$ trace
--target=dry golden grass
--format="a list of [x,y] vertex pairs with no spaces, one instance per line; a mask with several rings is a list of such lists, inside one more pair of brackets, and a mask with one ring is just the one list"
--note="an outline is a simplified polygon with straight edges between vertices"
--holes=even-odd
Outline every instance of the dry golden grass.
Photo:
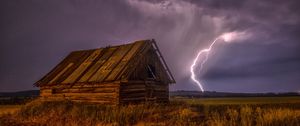
[[2,117],[2,123],[4,124],[8,123],[15,122],[21,125],[33,125],[31,124],[40,125],[61,126],[68,125],[72,126],[93,125],[124,125],[147,124],[158,124],[160,123],[164,125],[183,125],[191,123],[183,120],[192,120],[198,115],[190,110],[188,105],[184,103],[180,102],[173,102],[169,104],[141,104],[137,105],[115,106],[110,106],[89,104],[77,103],[66,101],[46,102],[34,101],[24,106],[15,114]]
[[17,125],[38,125],[59,126],[70,125],[68,126],[97,125],[165,125],[180,126],[184,125],[199,126],[203,125],[208,126],[251,126],[255,125],[260,126],[271,126],[276,125],[280,126],[282,125],[295,126],[300,125],[300,104],[292,102],[293,103],[251,104],[244,104],[240,105],[236,104],[211,104],[195,103],[191,104],[183,101],[175,101],[170,102],[169,104],[150,104],[150,103],[135,105],[113,106],[97,105],[91,104],[75,103],[68,101],[44,102],[38,101],[34,101],[24,106],[14,114],[9,114],[5,115],[0,118],[0,124],[5,125],[13,123]]
[[300,110],[294,110],[286,108],[281,108],[277,109],[273,108],[267,108],[261,109],[260,107],[252,108],[248,106],[243,106],[239,109],[235,109],[229,108],[224,112],[226,113],[220,113],[216,111],[211,113],[208,115],[208,119],[205,124],[215,126],[224,126],[228,125],[233,126],[251,126],[255,125],[260,126],[284,126],[282,125],[296,126],[300,125]]
[[12,114],[19,110],[21,107],[21,105],[0,105],[0,116],[3,115],[8,114]]

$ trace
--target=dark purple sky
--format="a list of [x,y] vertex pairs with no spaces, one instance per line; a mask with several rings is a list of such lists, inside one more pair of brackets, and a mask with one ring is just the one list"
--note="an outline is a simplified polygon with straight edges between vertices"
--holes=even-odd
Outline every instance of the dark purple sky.
[[246,92],[271,92],[300,91],[300,2],[296,0],[182,0],[168,0],[164,1],[152,0],[146,1],[132,0],[18,0],[0,0],[0,91],[14,91],[34,89],[32,84],[48,72],[71,51],[85,49],[97,48],[109,45],[123,44],[137,40],[155,38],[177,82],[176,84],[171,86],[171,90],[199,90],[197,86],[191,81],[189,68],[198,51],[209,46],[210,42],[223,33],[235,31],[250,33],[251,37],[230,43],[219,43],[214,47],[202,73],[196,72],[197,76],[203,83],[206,90],[215,91]]

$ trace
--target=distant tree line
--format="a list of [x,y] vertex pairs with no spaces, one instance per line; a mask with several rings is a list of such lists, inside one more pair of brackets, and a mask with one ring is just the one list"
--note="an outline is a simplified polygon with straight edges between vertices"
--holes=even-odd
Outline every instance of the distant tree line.
[[225,92],[207,91],[203,92],[197,91],[188,91],[181,90],[177,91],[172,91],[170,92],[170,96],[176,96],[192,98],[201,98],[205,97],[209,98],[216,97],[279,97],[296,96],[300,96],[300,94],[296,92],[292,92],[276,93],[271,93],[273,92],[267,93],[239,93]]

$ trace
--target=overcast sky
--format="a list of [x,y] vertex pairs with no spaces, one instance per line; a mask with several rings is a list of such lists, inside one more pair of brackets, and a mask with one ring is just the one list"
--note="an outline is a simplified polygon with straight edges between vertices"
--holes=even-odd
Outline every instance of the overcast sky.
[[190,78],[190,67],[195,57],[200,50],[208,47],[215,38],[227,32],[244,32],[248,34],[247,38],[227,43],[221,41],[216,44],[210,53],[207,61],[204,66],[203,71],[199,72],[199,64],[196,68],[196,76],[203,84],[204,90],[215,91],[242,92],[275,92],[300,91],[300,2],[296,0],[180,0],[169,0],[163,1],[155,0],[53,0],[0,0],[0,91],[16,91],[34,89],[33,84],[47,73],[65,57],[70,51],[103,47],[109,45],[123,44],[143,39],[155,39],[177,82],[169,88],[173,90],[199,90],[198,86],[193,83]]

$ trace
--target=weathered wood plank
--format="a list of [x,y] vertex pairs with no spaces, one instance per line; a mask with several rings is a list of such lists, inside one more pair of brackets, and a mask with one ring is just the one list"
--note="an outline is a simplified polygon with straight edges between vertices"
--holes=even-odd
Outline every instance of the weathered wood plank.
[[135,97],[133,98],[122,98],[122,101],[126,101],[135,100],[145,100],[145,97]]
[[54,82],[52,83],[58,84],[62,84],[63,81],[67,78],[68,78],[69,75],[73,73],[76,68],[89,56],[90,56],[90,54],[94,51],[92,50],[89,50],[81,52],[77,55],[76,56],[76,60],[75,60],[71,62],[75,64],[73,65],[68,69]]
[[107,59],[105,63],[103,63],[103,65],[90,77],[89,82],[101,82],[104,77],[106,77],[106,76],[109,72],[110,70],[109,69],[114,62],[115,62],[114,60],[114,56],[113,56],[115,52],[119,49],[119,47],[115,47],[110,49],[115,49],[113,50],[112,51],[112,55],[111,53],[110,57],[106,57]]
[[142,84],[138,85],[121,85],[121,89],[123,90],[124,89],[140,89],[144,88],[144,90],[146,86]]
[[78,78],[89,66],[90,65],[91,65],[94,60],[95,60],[102,50],[103,49],[96,49],[98,50],[94,50],[80,65],[72,72],[73,73],[69,75],[62,83],[74,83]]
[[83,83],[81,84],[77,84],[71,87],[77,88],[78,86],[78,88],[87,87],[95,88],[98,87],[119,87],[121,86],[117,83],[106,83],[96,84],[98,83],[94,84],[87,84]]
[[95,96],[107,96],[111,97],[112,96],[116,96],[116,93],[64,93],[61,95],[70,96],[92,96],[90,97]]
[[49,83],[51,84],[55,82],[60,76],[61,78],[61,75],[65,73],[71,66],[73,66],[74,63],[69,63],[66,67],[55,76]]
[[90,103],[94,103],[105,104],[116,104],[115,100],[114,102],[110,101],[106,101],[92,100],[71,100],[77,102],[82,102],[86,103],[86,102]]
[[66,93],[70,92],[71,93],[110,93],[117,92],[118,89],[116,88],[72,88],[70,89],[65,89],[56,91],[56,93]]
[[125,94],[120,94],[120,97],[123,98],[127,98],[140,97],[145,97],[146,95],[146,93],[144,92],[142,92],[140,93]]
[[52,95],[52,90],[50,89],[43,89],[41,90],[40,91],[40,96],[47,96]]
[[139,64],[141,59],[145,53],[146,52],[151,48],[151,44],[150,46],[149,42],[145,42],[145,40],[139,49],[134,55],[133,53],[134,57],[127,63],[131,65],[126,65],[126,67],[122,70],[117,78],[118,79],[129,78],[132,73],[134,73],[135,70],[133,69],[137,68],[137,64]]
[[122,88],[121,93],[125,93],[136,92],[145,92],[147,91],[143,88],[141,89],[123,89]]
[[113,53],[114,52],[116,48],[111,48],[103,50],[104,52],[104,53],[96,62],[86,73],[82,76],[78,82],[88,82],[89,80],[96,72],[108,59]]
[[68,97],[72,100],[76,100],[74,99],[79,100],[93,100],[106,101],[114,101],[117,99],[113,98],[109,98],[111,99],[105,98],[94,98],[80,97]]
[[118,77],[120,73],[128,63],[128,59],[129,61],[133,55],[134,54],[135,54],[143,43],[134,43],[130,49],[122,59],[118,65],[119,66],[116,66],[113,72],[111,72],[115,74],[110,74],[107,78],[106,80],[108,81],[117,79],[117,77]]
[[50,83],[48,82],[50,81],[56,76],[57,76],[58,73],[62,71],[61,70],[65,68],[68,64],[74,62],[72,61],[76,61],[79,58],[81,58],[77,56],[83,54],[81,53],[77,51],[78,52],[72,52],[64,59],[55,67],[45,76],[40,80],[40,84],[42,84],[38,86],[44,86]]
[[[126,44],[128,45],[121,46],[119,50],[113,55],[112,60],[116,61],[107,69],[110,70],[108,74],[103,76],[105,77],[100,81],[110,81],[115,80],[115,75],[116,77],[119,73],[119,69],[118,71],[119,67],[117,66],[122,66],[123,68],[127,62],[126,58],[125,60],[124,58],[131,49],[132,48],[134,44]],[[114,78],[111,78],[112,77]]]

